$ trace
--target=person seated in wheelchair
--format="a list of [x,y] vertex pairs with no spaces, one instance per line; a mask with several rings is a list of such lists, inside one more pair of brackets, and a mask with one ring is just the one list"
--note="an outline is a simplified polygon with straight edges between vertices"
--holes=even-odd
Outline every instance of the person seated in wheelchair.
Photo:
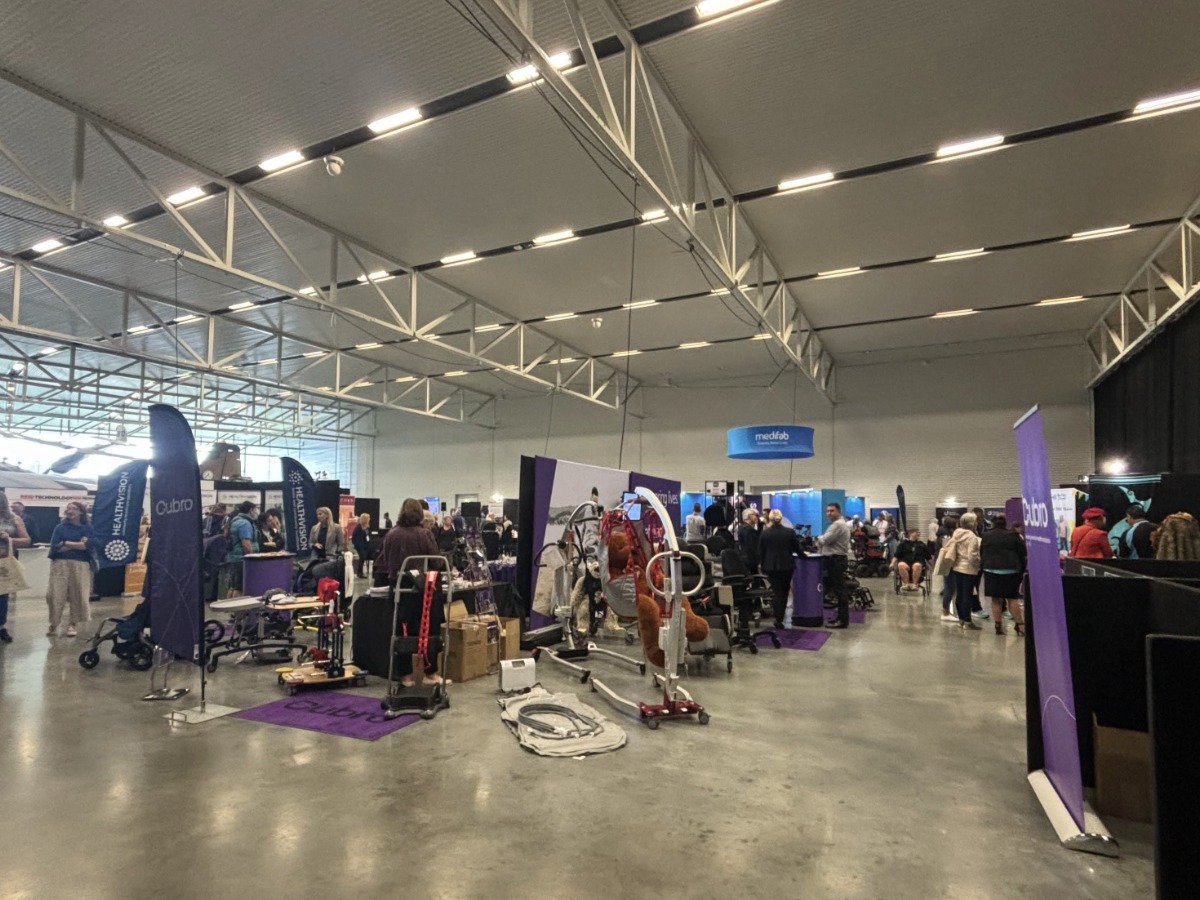
[[925,542],[921,541],[919,529],[910,528],[897,546],[891,561],[891,567],[898,575],[899,589],[906,591],[917,591],[929,566],[930,557],[929,548]]

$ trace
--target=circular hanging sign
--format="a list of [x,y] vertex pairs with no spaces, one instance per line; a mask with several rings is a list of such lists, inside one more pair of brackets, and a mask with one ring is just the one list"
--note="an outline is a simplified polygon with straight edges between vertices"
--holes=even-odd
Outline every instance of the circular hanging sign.
[[813,428],[799,425],[778,424],[774,425],[755,425],[729,429],[727,433],[727,456],[732,459],[783,459],[808,458],[813,456]]

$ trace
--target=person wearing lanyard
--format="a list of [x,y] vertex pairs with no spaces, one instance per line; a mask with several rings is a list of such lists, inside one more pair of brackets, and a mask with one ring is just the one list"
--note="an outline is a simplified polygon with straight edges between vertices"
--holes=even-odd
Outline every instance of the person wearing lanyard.
[[822,580],[825,593],[833,595],[837,601],[836,617],[827,621],[827,627],[833,629],[847,628],[849,624],[849,594],[846,582],[847,563],[850,539],[849,527],[843,517],[839,503],[829,503],[826,508],[826,514],[829,524],[826,530],[817,540],[822,560]]

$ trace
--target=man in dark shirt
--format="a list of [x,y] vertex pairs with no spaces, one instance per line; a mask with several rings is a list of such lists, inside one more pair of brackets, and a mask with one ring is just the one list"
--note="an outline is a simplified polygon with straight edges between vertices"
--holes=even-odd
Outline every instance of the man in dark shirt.
[[746,564],[748,569],[752,573],[758,574],[760,560],[759,547],[760,533],[757,527],[758,519],[758,512],[753,509],[746,509],[743,515],[743,523],[739,528],[737,534],[737,541],[739,553]]
[[1133,504],[1127,510],[1125,519],[1128,524],[1127,528],[1120,538],[1120,556],[1128,558],[1154,558],[1154,551],[1151,543],[1150,536],[1155,529],[1153,524],[1146,518],[1144,508],[1139,504]]
[[729,507],[723,498],[717,498],[704,512],[704,518],[706,526],[711,530],[720,529],[732,523],[728,515],[729,511]]

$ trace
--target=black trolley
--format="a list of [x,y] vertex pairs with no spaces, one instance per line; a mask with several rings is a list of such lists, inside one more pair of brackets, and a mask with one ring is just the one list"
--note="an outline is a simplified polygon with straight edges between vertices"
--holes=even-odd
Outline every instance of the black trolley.
[[[386,718],[392,719],[404,715],[417,713],[422,719],[431,720],[442,710],[451,706],[446,682],[447,654],[440,632],[432,635],[434,602],[442,602],[442,622],[446,622],[450,596],[450,563],[444,555],[408,556],[404,561],[393,594],[393,615],[390,647],[387,695],[379,702]],[[441,655],[441,682],[422,682],[411,687],[404,687],[396,673],[396,660],[402,656],[410,658],[416,655],[428,659],[430,653]],[[401,617],[402,604],[419,597],[420,617],[416,635],[409,634],[407,626],[412,617]],[[441,572],[431,566],[435,561],[441,564]]]

